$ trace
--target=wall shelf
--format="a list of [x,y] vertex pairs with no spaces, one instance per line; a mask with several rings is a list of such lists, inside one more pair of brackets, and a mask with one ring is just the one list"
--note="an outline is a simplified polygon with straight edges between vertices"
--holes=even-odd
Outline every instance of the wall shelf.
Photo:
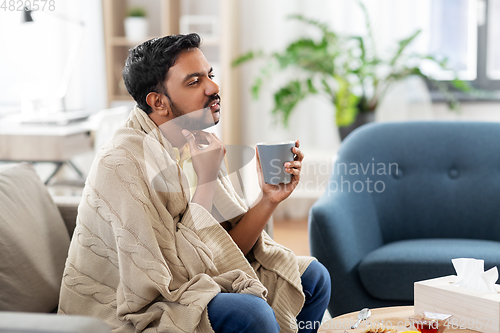
[[[133,100],[125,88],[121,74],[129,49],[155,36],[162,36],[179,33],[179,20],[180,0],[144,0],[139,2],[131,0],[127,1],[123,0],[103,0],[104,41],[105,45],[108,98],[108,106],[114,101]],[[145,8],[148,14],[148,20],[150,35],[143,40],[139,41],[130,41],[125,36],[124,25],[127,9],[132,6],[141,6]]]

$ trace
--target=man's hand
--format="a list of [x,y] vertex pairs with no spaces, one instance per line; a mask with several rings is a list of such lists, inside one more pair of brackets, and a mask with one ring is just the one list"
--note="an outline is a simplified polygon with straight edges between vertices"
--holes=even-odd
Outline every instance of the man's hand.
[[226,151],[219,138],[215,134],[202,131],[198,131],[194,134],[185,129],[181,131],[186,138],[189,145],[193,166],[194,169],[198,178],[198,185],[208,183],[216,180]]
[[[216,188],[218,174],[226,151],[220,140],[215,134],[199,131],[194,134],[183,128],[182,132],[186,139],[189,145],[193,167],[198,179],[197,187],[192,199],[192,201],[201,205],[210,212],[212,207],[212,203]],[[199,144],[203,144],[202,148]]]
[[242,218],[238,224],[228,232],[245,256],[252,249],[265,226],[278,204],[289,196],[293,191],[297,185],[300,179],[300,174],[304,155],[299,148],[299,141],[297,140],[292,151],[295,155],[293,161],[285,163],[285,171],[292,175],[290,184],[269,185],[264,182],[257,149],[257,170],[259,178],[259,183],[262,189],[262,197],[258,198],[252,206]]
[[300,179],[300,174],[302,166],[302,161],[304,157],[303,152],[299,149],[300,145],[299,140],[296,139],[295,146],[292,151],[295,155],[293,161],[287,162],[285,164],[285,172],[290,173],[291,175],[291,182],[287,184],[283,184],[273,185],[265,183],[261,167],[258,151],[256,148],[257,166],[257,171],[259,180],[259,184],[262,190],[263,194],[262,200],[267,200],[272,203],[277,204],[289,197],[298,184]]

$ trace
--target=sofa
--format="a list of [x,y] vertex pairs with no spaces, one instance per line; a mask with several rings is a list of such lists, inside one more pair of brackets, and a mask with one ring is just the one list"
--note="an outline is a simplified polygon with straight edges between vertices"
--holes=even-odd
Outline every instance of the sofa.
[[464,257],[484,259],[485,269],[500,265],[500,123],[443,121],[439,122],[419,122],[375,123],[363,126],[351,133],[341,144],[326,193],[311,207],[309,218],[310,253],[329,269],[332,281],[331,301],[328,308],[331,315],[335,316],[364,308],[413,304],[413,285],[415,281],[456,274],[450,259]]
[[65,197],[53,199],[30,163],[0,165],[0,332],[31,332],[77,332],[102,333],[111,331],[108,325],[96,318],[56,314],[61,281],[70,241],[76,222],[76,214],[79,198]]

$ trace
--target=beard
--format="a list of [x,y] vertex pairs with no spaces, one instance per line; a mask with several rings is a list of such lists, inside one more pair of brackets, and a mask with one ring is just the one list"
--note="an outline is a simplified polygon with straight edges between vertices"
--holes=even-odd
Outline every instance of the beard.
[[217,94],[213,94],[205,104],[203,109],[192,111],[186,111],[179,107],[169,98],[169,102],[171,109],[172,113],[175,117],[172,121],[181,128],[186,129],[192,131],[197,131],[205,129],[218,124],[219,120],[218,118],[215,122],[210,107],[210,106],[215,100],[219,99],[220,104],[220,96]]

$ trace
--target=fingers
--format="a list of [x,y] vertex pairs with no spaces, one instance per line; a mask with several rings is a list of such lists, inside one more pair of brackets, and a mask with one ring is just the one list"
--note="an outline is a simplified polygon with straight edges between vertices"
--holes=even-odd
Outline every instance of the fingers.
[[185,137],[191,149],[192,148],[193,148],[194,143],[195,139],[194,134],[189,131],[184,129],[183,128],[182,133]]
[[[219,146],[223,147],[224,155],[226,152],[226,148],[223,146],[221,141],[215,133],[213,133],[202,131],[196,131],[192,133],[184,129],[182,132],[188,140],[191,136],[186,136],[186,132],[191,134],[194,139],[194,146],[199,150],[203,150],[213,148],[218,148]],[[201,147],[198,145],[208,145],[205,147]]]
[[298,161],[289,161],[291,162],[287,162],[284,164],[285,168],[295,168],[300,170],[302,166],[302,162]]
[[300,169],[290,168],[292,169],[287,168],[286,171],[286,172],[291,174],[296,177],[300,177]]
[[214,138],[212,133],[210,133],[202,131],[200,131],[196,132],[196,134],[197,139],[200,141],[200,144],[202,140],[204,140],[210,144],[214,141]]
[[[189,146],[194,169],[198,179],[198,184],[205,184],[210,183],[216,179],[220,171],[222,161],[224,160],[225,148],[219,140],[210,133],[201,131],[199,131],[192,133],[186,130],[182,130],[182,132],[188,142]],[[203,140],[209,144],[207,145],[199,145]]]
[[[193,133],[183,128],[182,133],[185,137],[189,145],[190,150],[192,154],[196,154],[196,152],[201,150],[199,145],[200,143],[200,132],[197,132]],[[207,141],[208,145],[209,144],[211,143]]]
[[300,141],[297,139],[295,142],[295,147],[292,148],[292,151],[295,155],[294,160],[298,161],[302,161],[304,157],[304,153],[299,149],[300,145]]
[[293,153],[297,156],[294,157],[294,161],[287,162],[284,164],[285,168],[285,172],[286,172],[293,175],[294,181],[298,182],[300,178],[300,176],[302,165],[302,161],[304,157],[304,155],[300,149],[297,147],[300,145],[299,140],[296,141],[296,145],[297,146],[292,149]]
[[286,172],[295,176],[296,177],[300,177],[301,167],[302,167],[302,163],[298,161],[293,161],[295,162],[289,162],[285,163],[285,172]]
[[[212,133],[213,137],[217,140],[218,140],[221,145],[222,145],[222,141],[220,139],[217,135],[216,133]],[[223,146],[224,148],[224,154],[226,154],[226,150],[225,146]]]
[[200,147],[198,146],[197,139],[193,133],[187,130],[184,129],[183,128],[182,133],[185,137],[188,143],[191,154],[196,154],[200,151]]
[[196,140],[194,141],[199,145],[208,145],[209,143],[207,139],[206,141],[205,134],[201,131],[197,131],[193,132],[194,135]]
[[259,163],[260,166],[260,160],[258,150],[256,146],[255,150],[257,162]]
[[255,148],[256,158],[256,166],[258,175],[260,175],[262,172],[261,168],[260,159],[257,147]]
[[199,139],[206,139],[208,138],[215,139],[220,142],[222,142],[216,133],[201,131],[201,130],[199,131],[194,131],[193,134]]
[[294,160],[297,161],[302,161],[304,158],[304,154],[299,148],[295,147],[291,149],[293,150],[292,151],[295,155]]

